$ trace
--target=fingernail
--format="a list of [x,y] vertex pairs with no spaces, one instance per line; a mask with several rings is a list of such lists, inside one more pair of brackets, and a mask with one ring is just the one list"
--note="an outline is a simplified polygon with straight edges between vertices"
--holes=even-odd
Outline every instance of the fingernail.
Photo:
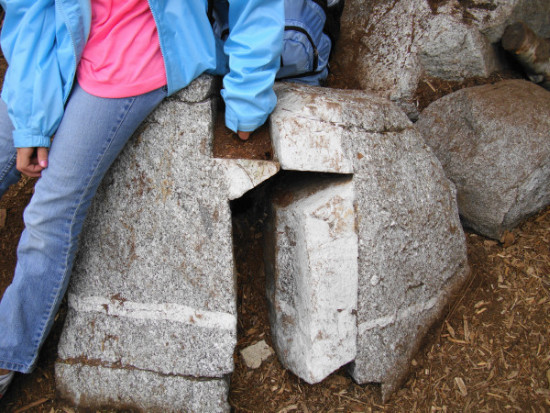
[[39,162],[39,164],[42,168],[46,168],[47,166],[47,161],[43,160]]

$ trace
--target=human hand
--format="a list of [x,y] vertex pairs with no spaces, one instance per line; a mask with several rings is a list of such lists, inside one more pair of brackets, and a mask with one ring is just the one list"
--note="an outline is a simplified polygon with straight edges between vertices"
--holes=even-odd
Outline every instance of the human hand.
[[244,141],[248,140],[252,132],[250,132],[238,131],[237,134],[240,139]]
[[48,164],[48,148],[43,147],[17,148],[16,168],[22,173],[30,177],[40,177],[43,169],[47,168]]

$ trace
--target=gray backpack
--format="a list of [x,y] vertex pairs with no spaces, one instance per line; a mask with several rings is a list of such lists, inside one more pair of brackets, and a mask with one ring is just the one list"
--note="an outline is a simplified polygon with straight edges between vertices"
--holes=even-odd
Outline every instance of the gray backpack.
[[[319,85],[327,78],[329,69],[328,64],[334,46],[339,36],[340,28],[340,19],[344,6],[344,0],[285,0],[285,28],[280,68],[276,76],[280,80],[286,80],[315,85]],[[229,4],[227,0],[209,0],[209,16],[216,34],[220,39],[225,40],[229,33],[227,20]]]

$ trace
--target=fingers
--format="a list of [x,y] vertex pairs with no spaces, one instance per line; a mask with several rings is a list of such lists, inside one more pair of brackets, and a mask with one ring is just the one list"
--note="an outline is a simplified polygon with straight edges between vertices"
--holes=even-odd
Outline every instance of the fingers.
[[48,164],[48,148],[42,147],[38,147],[36,151],[37,155],[38,165],[43,169],[47,168]]
[[46,168],[48,163],[48,149],[41,147],[39,148],[17,148],[17,153],[16,168],[25,175],[31,177],[40,177],[42,170]]
[[237,134],[240,139],[244,141],[248,140],[251,134],[251,132],[238,131]]

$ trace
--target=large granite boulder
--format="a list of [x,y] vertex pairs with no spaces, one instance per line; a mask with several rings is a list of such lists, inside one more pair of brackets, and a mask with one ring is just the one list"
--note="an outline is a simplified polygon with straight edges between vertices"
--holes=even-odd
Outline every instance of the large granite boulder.
[[[129,143],[106,176],[93,203],[84,231],[68,294],[69,311],[59,346],[59,358],[56,364],[56,381],[60,395],[78,406],[128,408],[145,411],[229,411],[227,375],[232,372],[237,320],[230,201],[279,171],[274,162],[212,159],[211,153],[216,87],[213,77],[203,76],[186,89],[165,101],[146,121]],[[162,389],[162,396],[153,397],[154,389]]]
[[508,80],[496,84],[464,89],[437,100],[423,111],[416,125],[441,162],[447,175],[457,186],[459,211],[465,225],[488,237],[499,239],[506,230],[510,230],[527,217],[550,203],[550,92],[530,82],[521,80]]
[[418,115],[415,98],[415,92],[421,79],[428,77],[459,81],[469,77],[488,77],[492,72],[508,67],[506,57],[498,43],[506,26],[522,19],[540,36],[550,36],[550,3],[546,0],[502,0],[462,2],[457,0],[441,1],[422,0],[372,1],[348,0],[342,18],[342,34],[333,60],[338,63],[340,72],[344,74],[362,89],[372,91],[397,103],[415,120]]
[[[384,397],[389,396],[403,378],[424,334],[448,302],[450,293],[461,285],[468,273],[465,242],[457,211],[454,186],[446,178],[440,164],[404,113],[392,103],[371,93],[280,85],[277,89],[279,103],[271,119],[271,131],[276,159],[284,170],[329,173],[321,183],[294,178],[273,195],[269,245],[266,250],[270,259],[266,263],[272,332],[282,363],[307,381],[315,369],[303,363],[297,368],[296,354],[304,355],[327,340],[333,344],[353,333],[354,326],[347,322],[349,315],[353,315],[354,299],[345,306],[338,299],[358,285],[356,317],[357,330],[356,355],[350,370],[358,383],[381,382]],[[340,237],[350,231],[348,199],[353,196],[357,241],[356,257],[351,235],[346,236],[346,251],[339,254],[339,268],[351,271],[356,258],[358,284],[351,275],[339,282],[329,280],[338,273],[335,268],[327,272],[328,283],[333,285],[333,301],[326,318],[332,320],[332,332],[322,328],[316,331],[308,324],[321,317],[317,312],[313,318],[301,303],[309,303],[318,311],[326,310],[316,305],[318,290],[330,291],[330,287],[319,282],[316,254],[325,243],[343,241]],[[317,352],[312,358],[337,368],[332,345],[326,345],[324,360]],[[288,334],[301,328],[309,340]],[[308,289],[297,293],[296,288],[307,284]],[[325,217],[328,208],[336,212],[329,218]],[[336,198],[333,194],[339,186],[342,195]],[[343,364],[349,355],[341,354],[339,360]],[[328,177],[338,173],[342,178]]]

